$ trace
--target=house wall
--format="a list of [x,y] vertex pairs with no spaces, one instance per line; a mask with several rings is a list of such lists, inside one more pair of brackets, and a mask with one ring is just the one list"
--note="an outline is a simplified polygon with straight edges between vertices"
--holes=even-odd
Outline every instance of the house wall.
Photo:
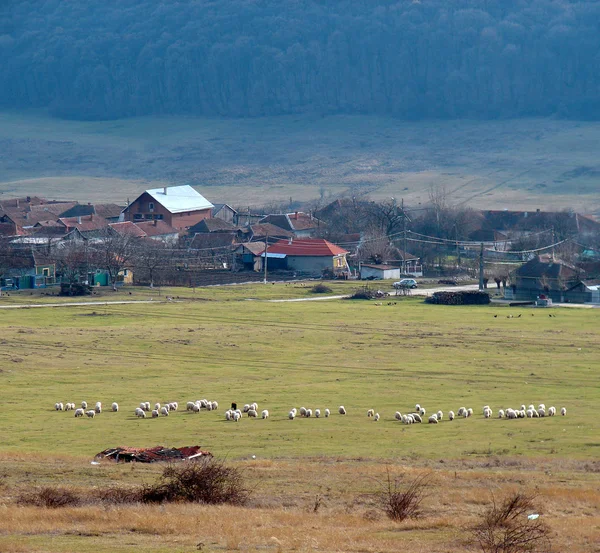
[[[180,213],[171,213],[161,204],[145,192],[128,206],[124,212],[124,220],[129,221],[136,222],[152,220],[156,218],[161,218],[169,225],[179,230],[188,228],[198,223],[204,219],[211,218],[212,208],[206,209],[182,212]],[[150,202],[154,204],[154,208],[151,212],[149,206]],[[137,215],[142,215],[141,219],[135,217]]]
[[227,206],[223,206],[219,212],[214,217],[225,221],[233,224],[237,224],[237,216],[236,212]]
[[399,279],[401,272],[400,268],[390,269],[385,270],[381,269],[376,269],[369,267],[362,266],[360,270],[361,279],[373,278],[380,279]]
[[288,269],[312,274],[319,275],[326,269],[334,270],[333,256],[295,256],[287,255],[287,265]]

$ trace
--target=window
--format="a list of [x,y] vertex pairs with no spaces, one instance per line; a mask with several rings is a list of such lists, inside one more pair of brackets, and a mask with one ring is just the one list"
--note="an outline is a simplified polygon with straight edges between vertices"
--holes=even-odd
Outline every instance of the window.
[[154,207],[155,207],[153,202],[149,202],[148,207],[148,208],[151,213],[154,209]]
[[144,215],[145,219],[147,219],[151,220],[153,217],[153,215],[151,214],[146,214]]
[[43,276],[48,277],[50,276],[50,269],[48,268],[43,268]]
[[163,220],[163,215],[161,214],[154,214],[154,219],[157,220]]
[[137,214],[134,214],[134,220],[141,220],[143,219],[143,215],[139,213],[135,213]]

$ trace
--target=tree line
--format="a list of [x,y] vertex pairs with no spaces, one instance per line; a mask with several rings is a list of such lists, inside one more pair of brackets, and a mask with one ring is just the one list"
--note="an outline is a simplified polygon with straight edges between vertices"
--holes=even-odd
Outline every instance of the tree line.
[[0,105],[5,108],[48,108],[56,116],[79,119],[108,119],[151,114],[190,114],[208,116],[249,117],[296,113],[337,114],[383,114],[406,118],[495,118],[557,114],[568,117],[591,119],[600,117],[600,4],[594,1],[550,0],[429,0],[319,1],[181,0],[172,3],[153,0],[83,0],[78,2],[9,0],[0,6],[0,58],[1,62]]

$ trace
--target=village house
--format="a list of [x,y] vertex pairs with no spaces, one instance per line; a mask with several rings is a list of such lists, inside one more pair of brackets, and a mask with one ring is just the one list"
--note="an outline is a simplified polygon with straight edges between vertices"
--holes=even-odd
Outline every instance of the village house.
[[298,239],[280,240],[267,248],[267,263],[273,268],[292,270],[309,276],[321,276],[325,273],[330,273],[334,275],[349,274],[349,269],[346,257],[348,251],[341,248],[324,239],[309,239]]
[[221,203],[215,203],[212,212],[212,218],[219,219],[225,221],[234,225],[238,225],[238,212],[233,208],[227,204]]
[[268,239],[271,244],[278,240],[283,239],[288,239],[293,237],[295,233],[283,229],[270,223],[259,223],[243,228],[238,231],[238,239],[243,242],[250,242],[261,241],[263,242]]
[[135,222],[162,220],[172,227],[178,230],[186,230],[203,220],[212,217],[213,204],[189,185],[167,187],[147,190],[123,210],[124,220]]
[[223,232],[232,234],[237,232],[238,228],[228,221],[217,218],[212,218],[210,219],[204,219],[188,229],[188,233],[191,237],[198,233],[219,233]]
[[235,252],[235,261],[236,267],[259,272],[263,270],[263,256],[265,249],[265,242],[256,241],[258,242],[249,242],[239,245]]
[[144,232],[146,237],[153,240],[162,241],[171,244],[175,244],[179,241],[180,234],[178,230],[168,225],[165,221],[159,220],[155,220],[151,221],[146,221],[135,223],[138,228]]
[[325,229],[326,225],[321,221],[310,214],[297,211],[293,213],[281,214],[270,214],[260,220],[260,223],[270,223],[285,230],[292,232],[296,238],[306,238],[314,236],[318,232]]
[[400,267],[384,264],[369,264],[361,263],[359,267],[360,278],[363,280],[386,280],[390,279],[399,280],[402,272]]
[[54,262],[43,254],[37,252],[22,250],[13,250],[10,255],[3,258],[0,270],[0,285],[3,290],[14,289],[28,289],[43,288],[55,284],[56,274],[56,266]]

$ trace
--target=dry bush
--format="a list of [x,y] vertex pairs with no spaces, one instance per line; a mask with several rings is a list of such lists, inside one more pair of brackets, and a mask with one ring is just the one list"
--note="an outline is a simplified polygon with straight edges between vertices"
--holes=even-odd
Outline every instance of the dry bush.
[[66,488],[62,488],[42,487],[24,492],[17,497],[17,503],[24,505],[29,505],[52,508],[69,507],[78,506],[82,504],[82,498],[71,490]]
[[333,292],[332,288],[322,283],[318,283],[320,284],[317,284],[311,288],[311,292],[316,294],[331,293]]
[[365,286],[356,290],[352,295],[351,295],[346,299],[357,300],[369,300],[377,297],[376,291],[372,290]]
[[103,503],[119,505],[118,504],[138,503],[143,501],[143,494],[142,496],[143,489],[138,487],[134,488],[116,487],[110,487],[110,488],[94,490],[93,497]]
[[244,505],[247,501],[251,491],[246,487],[242,473],[239,469],[227,466],[221,461],[210,458],[180,465],[171,465],[167,466],[156,484],[144,487],[141,492],[141,501],[149,503],[180,501],[185,502],[198,502],[208,504],[223,504]]
[[524,493],[516,492],[506,497],[499,505],[493,498],[492,503],[485,512],[482,522],[472,529],[473,539],[481,548],[484,553],[534,553],[540,551],[547,551],[550,546],[550,528],[538,518],[530,521],[527,516],[536,512],[535,497]]
[[429,474],[423,474],[415,478],[405,486],[400,477],[392,478],[388,469],[386,481],[381,483],[381,489],[378,494],[378,499],[381,507],[390,519],[400,522],[408,518],[417,518],[421,515],[420,507],[422,500],[425,498],[430,476]]

